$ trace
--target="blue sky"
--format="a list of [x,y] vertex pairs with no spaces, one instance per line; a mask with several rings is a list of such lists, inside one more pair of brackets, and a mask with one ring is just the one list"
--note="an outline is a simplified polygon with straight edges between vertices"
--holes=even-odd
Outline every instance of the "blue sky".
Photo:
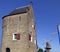
[[34,2],[33,3],[34,14],[36,23],[36,27],[37,41],[38,47],[40,47],[44,49],[45,47],[45,45],[44,40],[53,40],[51,41],[50,41],[51,47],[52,47],[51,52],[60,52],[60,47],[58,38],[58,34],[52,35],[51,34],[51,33],[56,32],[57,32],[57,26],[55,25],[60,24],[60,0],[0,0],[0,41],[1,43],[2,29],[2,18],[3,16],[8,14],[15,9],[15,8],[29,5],[30,1]]

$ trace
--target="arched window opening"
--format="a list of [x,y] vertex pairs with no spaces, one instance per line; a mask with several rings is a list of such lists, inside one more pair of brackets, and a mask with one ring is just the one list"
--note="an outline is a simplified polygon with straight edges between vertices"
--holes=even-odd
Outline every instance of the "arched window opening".
[[6,52],[10,52],[10,48],[6,48]]

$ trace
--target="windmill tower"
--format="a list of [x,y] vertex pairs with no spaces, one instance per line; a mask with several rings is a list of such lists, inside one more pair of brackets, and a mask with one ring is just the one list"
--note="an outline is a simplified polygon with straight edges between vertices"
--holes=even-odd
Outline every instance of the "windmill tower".
[[37,48],[36,39],[36,27],[34,26],[36,26],[33,13],[32,3],[30,3],[30,5],[26,7],[18,8],[14,10],[9,14],[5,16],[2,18],[3,22],[2,27],[2,52],[37,52]]
[[50,42],[46,42],[46,45],[45,52],[50,52],[51,48],[50,44],[48,43]]

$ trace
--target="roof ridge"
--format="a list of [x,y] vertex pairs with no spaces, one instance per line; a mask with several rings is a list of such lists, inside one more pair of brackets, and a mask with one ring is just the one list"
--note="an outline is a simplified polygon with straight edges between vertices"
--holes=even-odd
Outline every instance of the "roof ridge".
[[29,7],[29,5],[25,6],[15,8],[18,9]]

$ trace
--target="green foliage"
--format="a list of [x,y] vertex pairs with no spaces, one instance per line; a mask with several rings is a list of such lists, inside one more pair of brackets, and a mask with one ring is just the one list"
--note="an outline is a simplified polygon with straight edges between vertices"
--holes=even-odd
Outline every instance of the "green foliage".
[[43,52],[43,49],[40,48],[38,51],[39,52]]

